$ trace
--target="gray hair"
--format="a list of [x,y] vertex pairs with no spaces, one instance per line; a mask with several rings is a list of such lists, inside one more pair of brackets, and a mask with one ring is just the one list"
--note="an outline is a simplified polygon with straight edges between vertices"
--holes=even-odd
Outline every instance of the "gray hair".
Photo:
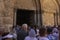
[[27,27],[29,25],[25,24],[22,24],[22,27]]

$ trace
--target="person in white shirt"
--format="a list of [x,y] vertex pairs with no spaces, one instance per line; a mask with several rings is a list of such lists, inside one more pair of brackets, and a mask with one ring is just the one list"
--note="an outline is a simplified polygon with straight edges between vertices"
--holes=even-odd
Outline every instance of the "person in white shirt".
[[37,38],[40,40],[49,40],[46,36],[47,29],[45,28],[40,28],[39,32],[40,36]]
[[5,40],[12,40],[13,39],[13,35],[9,34],[8,34],[2,38]]
[[31,29],[29,32],[29,35],[27,37],[26,36],[24,40],[37,40],[35,31],[33,30],[35,29]]

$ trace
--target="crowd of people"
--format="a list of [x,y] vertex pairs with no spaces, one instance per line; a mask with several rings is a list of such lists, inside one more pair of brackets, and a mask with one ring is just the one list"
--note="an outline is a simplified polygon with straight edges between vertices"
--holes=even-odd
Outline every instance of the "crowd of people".
[[[58,27],[53,27],[47,26],[49,27],[42,26],[44,27],[38,27],[37,25],[29,26],[26,24],[21,25],[23,26],[16,25],[18,26],[14,26],[13,30],[14,31],[10,33],[3,37],[0,36],[0,40],[4,39],[9,40],[7,39],[12,40],[10,39],[17,40],[59,40],[59,32]],[[1,33],[0,32],[0,34],[1,34]]]

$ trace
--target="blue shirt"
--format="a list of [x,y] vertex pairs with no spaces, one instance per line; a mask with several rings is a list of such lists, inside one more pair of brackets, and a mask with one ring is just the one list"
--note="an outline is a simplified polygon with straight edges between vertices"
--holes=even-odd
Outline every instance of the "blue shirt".
[[50,40],[55,40],[55,37],[51,34],[50,34],[46,37]]

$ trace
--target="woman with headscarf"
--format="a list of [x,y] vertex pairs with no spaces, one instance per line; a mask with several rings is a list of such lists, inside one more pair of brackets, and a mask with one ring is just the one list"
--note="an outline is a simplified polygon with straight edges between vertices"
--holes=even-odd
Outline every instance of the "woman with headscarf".
[[26,38],[25,36],[25,40],[37,40],[35,31],[33,30],[35,29],[31,29],[29,32],[29,34]]
[[53,33],[52,35],[55,37],[55,40],[58,40],[59,36],[59,32],[57,28],[53,28],[52,34]]

